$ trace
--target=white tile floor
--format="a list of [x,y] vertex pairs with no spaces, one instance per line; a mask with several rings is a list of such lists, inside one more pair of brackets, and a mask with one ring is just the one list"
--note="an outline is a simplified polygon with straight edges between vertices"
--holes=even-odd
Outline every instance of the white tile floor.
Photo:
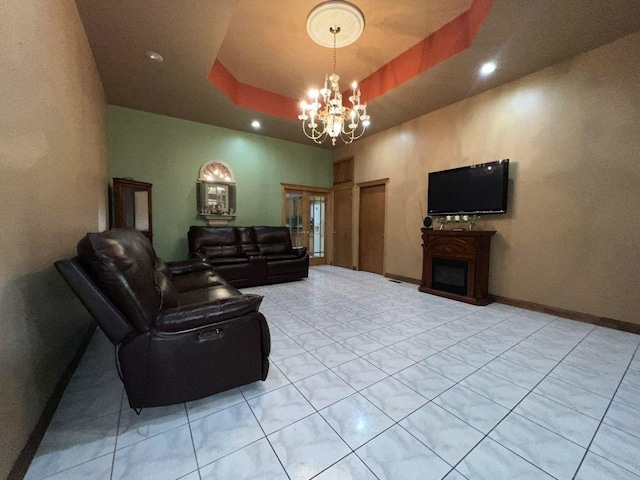
[[259,382],[190,403],[144,410],[139,417],[129,408],[114,366],[113,349],[102,333],[97,332],[66,391],[28,473],[26,479],[281,479],[412,479],[481,480],[517,479],[640,480],[640,336],[497,304],[476,307],[420,293],[415,285],[394,283],[380,276],[326,266],[312,268],[308,280],[244,290],[265,295],[261,309],[271,326],[272,342],[271,369],[267,382]]

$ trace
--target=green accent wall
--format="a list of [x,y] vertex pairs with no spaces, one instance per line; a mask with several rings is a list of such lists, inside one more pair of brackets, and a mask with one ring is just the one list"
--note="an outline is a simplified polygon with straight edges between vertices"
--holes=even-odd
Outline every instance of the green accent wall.
[[196,183],[202,164],[214,160],[221,161],[231,168],[237,187],[237,218],[231,225],[245,226],[254,225],[282,225],[282,183],[287,183],[330,188],[332,180],[332,165],[331,152],[324,149],[229,129],[115,106],[108,106],[109,151],[112,177],[128,177],[153,184],[153,223],[154,245],[157,255],[168,261],[184,259],[188,255],[187,232],[191,225],[206,225],[206,221],[197,212]]

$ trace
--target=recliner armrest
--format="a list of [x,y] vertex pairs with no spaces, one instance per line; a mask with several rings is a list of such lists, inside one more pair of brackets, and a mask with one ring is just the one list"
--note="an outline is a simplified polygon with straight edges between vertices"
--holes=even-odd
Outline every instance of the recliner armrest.
[[167,266],[173,275],[179,275],[187,273],[199,271],[212,269],[211,265],[207,261],[202,258],[195,258],[187,260],[172,262],[167,262]]
[[258,311],[260,305],[263,297],[259,295],[249,294],[245,294],[241,296],[227,298],[219,301],[195,304],[166,309],[161,312],[156,319],[154,325],[154,329],[159,332],[179,332],[212,325],[218,322],[246,315]]
[[299,247],[293,247],[292,250],[293,254],[294,254],[299,258],[300,258],[304,257],[307,253],[307,248],[303,246]]

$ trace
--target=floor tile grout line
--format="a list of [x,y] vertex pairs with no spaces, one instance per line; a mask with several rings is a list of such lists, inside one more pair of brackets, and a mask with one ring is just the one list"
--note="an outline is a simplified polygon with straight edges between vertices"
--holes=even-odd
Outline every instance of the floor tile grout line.
[[125,394],[125,389],[123,384],[121,395],[120,410],[116,430],[116,438],[114,444],[113,451],[113,455],[111,469],[109,479],[113,480],[113,474],[115,467],[115,461],[117,449],[118,436],[120,427],[120,423],[122,418],[124,402]]
[[[460,384],[462,381],[475,373],[485,366],[491,362],[487,362],[483,367],[475,367],[474,365],[470,365],[475,368],[477,368],[475,370],[466,376],[461,379],[453,385],[442,392],[432,399],[428,399],[428,402],[409,414],[402,418],[400,421],[396,422],[396,426],[397,425],[408,433],[414,438],[440,458],[448,465],[450,465],[447,461],[430,448],[419,439],[413,435],[410,431],[407,430],[399,423],[414,413],[421,408],[430,403],[434,403],[435,405],[439,405],[433,402],[434,400],[449,390]],[[468,451],[466,455],[465,455],[453,466],[451,468],[445,476],[450,474],[451,472],[455,470],[458,465],[486,438],[488,437],[491,432],[503,419],[507,417],[512,410],[511,409],[500,422],[485,434],[485,433],[480,431],[483,435],[483,437]],[[534,331],[526,337],[521,340],[513,346],[508,349],[507,351],[513,348],[520,343],[530,336],[534,334],[545,327],[546,326],[552,322],[549,322],[538,329]],[[475,333],[472,336],[502,323],[516,315],[512,315],[507,317],[506,317],[502,320],[499,322]],[[475,430],[479,430],[478,429],[468,423],[464,420],[458,417],[454,414],[450,412],[442,407],[439,408],[442,408],[450,414],[457,418],[463,422],[467,425]],[[524,460],[531,464],[536,468],[542,471],[544,471],[544,470],[540,468],[540,467],[525,459],[522,460]],[[482,396],[490,401],[494,403],[498,403],[493,400],[486,397],[485,397],[477,392],[473,391],[475,393]],[[458,344],[465,340],[466,339],[463,339],[452,345],[451,346]],[[494,356],[494,359],[498,358],[501,356],[499,354],[498,356]],[[443,351],[447,349],[443,349],[437,353],[445,352]],[[409,388],[410,388],[418,393],[416,390],[409,386]],[[466,363],[462,359],[463,363]],[[509,381],[505,379],[504,379],[502,380]],[[514,451],[513,453],[517,455]],[[501,406],[503,405],[497,404]],[[424,366],[427,368],[429,367]],[[373,440],[372,438],[370,441]],[[367,441],[365,444],[368,443]],[[471,337],[466,337],[469,338]],[[446,347],[449,348],[451,347]],[[484,352],[487,353],[489,352]],[[439,372],[434,372],[437,373]],[[541,379],[540,382],[542,381]],[[508,382],[511,383],[513,382]]]
[[[287,478],[291,479],[291,478],[280,458],[275,450],[275,449],[262,425],[257,417],[244,393],[244,392],[241,391],[241,393],[245,399],[245,401],[255,420],[262,431],[264,436],[263,438],[265,438],[269,445],[273,453],[281,466],[283,471],[284,471]],[[247,445],[241,448],[245,448],[249,445]],[[257,440],[256,439],[256,443],[258,441],[261,439]],[[275,430],[274,432],[271,433],[275,433]],[[235,453],[235,450],[234,452],[231,453]]]
[[[471,449],[453,466],[451,471],[448,474],[452,471],[455,470],[458,465],[486,438],[490,436],[488,435],[517,407],[533,390],[540,383],[546,378],[546,374],[533,388],[529,390],[529,391],[510,411],[492,428],[485,434],[482,432],[484,435],[482,439]],[[461,383],[462,381],[475,373],[483,367],[477,367],[476,370],[457,382],[446,390],[442,392],[437,396],[430,400],[429,403],[433,402],[433,400],[434,400],[455,386]],[[544,328],[552,322],[548,322],[548,323],[542,326],[538,329],[532,332],[526,337],[525,337],[514,345],[504,352],[503,353],[503,354],[510,350],[528,338]],[[543,469],[529,461],[530,460],[525,459],[516,453],[516,452],[512,452],[535,467],[542,471],[544,471]],[[476,428],[469,424],[464,420],[458,417],[454,414],[445,409],[446,411],[465,423],[466,424],[473,428],[477,430]],[[491,399],[490,399],[479,393],[474,391],[474,393],[475,393],[486,398],[492,402],[496,403],[498,403]],[[509,318],[511,318],[516,315],[512,315],[512,316],[506,318],[494,325],[494,326],[499,324],[505,321]],[[496,442],[505,448],[509,448],[497,442]],[[495,358],[499,358],[502,354],[501,354],[497,356],[495,356]],[[556,366],[560,364],[558,361]],[[486,328],[492,328],[492,326],[491,326]],[[486,366],[490,362],[487,362]],[[502,380],[509,381],[505,379],[504,379]],[[510,382],[508,383],[514,383],[512,382],[508,381]],[[425,445],[428,449],[429,447]],[[503,408],[505,407],[501,405]],[[490,439],[494,441],[496,440]],[[479,332],[476,333],[480,333],[480,330]],[[410,433],[411,435],[411,432],[407,432]],[[420,441],[419,439],[416,440]],[[482,330],[483,331],[487,329]],[[546,470],[545,473],[547,473]],[[497,377],[500,378],[502,377]]]
[[[507,449],[519,457],[533,465],[537,468],[554,477],[550,473],[520,455],[512,450],[507,446],[502,444],[496,440],[495,440],[488,436],[512,413],[517,413],[513,411],[532,393],[534,389],[548,377],[554,369],[558,367],[566,357],[570,355],[572,351],[576,349],[595,329],[595,326],[590,332],[583,337],[561,360],[557,362],[556,366],[549,371],[520,401],[492,428],[489,430],[483,439],[488,437],[503,447]],[[589,448],[585,448],[579,445],[577,445],[585,450],[585,451],[580,462],[573,475],[574,479],[575,478],[584,459],[589,451]],[[551,430],[544,426],[538,424],[529,419],[526,420],[531,421],[537,425],[575,444],[576,443],[572,441],[563,436],[558,433]],[[454,467],[454,470],[473,450],[472,448]],[[517,344],[512,347],[513,348],[520,343],[530,336],[537,332],[546,326],[546,325],[537,330]],[[597,429],[592,438],[592,442],[596,435]],[[603,419],[606,414],[606,410],[602,418]],[[578,411],[573,409],[571,410]]]
[[[581,340],[575,345],[574,346],[563,358],[559,360],[551,359],[549,360],[552,360],[557,363],[556,364],[547,374],[544,374],[543,378],[535,385],[530,389],[528,389],[528,393],[511,409],[509,413],[513,412],[514,409],[534,390],[537,386],[538,385],[549,376],[552,371],[559,366],[562,362],[577,346],[581,344],[583,340],[587,338],[595,329],[595,327],[585,334]],[[532,332],[527,336],[522,339],[514,345],[513,345],[508,349],[501,353],[501,354],[494,356],[495,358],[499,358],[500,356],[513,348],[521,343],[526,339],[530,337],[541,330],[542,330],[546,327],[551,325],[555,320],[551,320],[553,321],[548,322],[544,325],[542,325],[536,330],[535,330]],[[499,322],[493,325],[489,326],[484,329],[474,333],[472,336],[476,335],[476,334],[486,330],[502,323],[506,321],[516,315],[515,314],[504,318]],[[503,421],[501,420],[498,424],[491,429],[483,438],[483,440]],[[472,373],[467,376],[471,375],[483,367],[476,367],[473,365],[471,366],[476,368],[476,370]],[[500,378],[503,380],[505,380],[511,383],[514,383],[509,381],[511,380],[504,379],[503,378],[498,376],[498,378]],[[460,462],[457,462],[459,463],[454,466],[452,470],[454,470],[456,467]],[[566,438],[561,435],[559,435],[563,438],[564,438],[569,441],[572,441]],[[469,453],[478,445],[476,444],[470,451]],[[465,377],[463,379],[459,380],[456,384],[460,383]],[[465,339],[461,340],[456,343],[459,343],[465,340]],[[443,349],[445,350],[440,350],[438,353],[442,352],[447,349]],[[435,327],[431,329],[429,330],[432,330],[439,327]],[[421,363],[416,361],[412,366],[416,364],[415,363]],[[427,403],[431,402],[434,399],[430,400]],[[509,414],[508,414],[502,419],[506,418]],[[485,365],[486,367],[486,365],[491,362],[487,362]],[[550,431],[553,433],[556,433],[557,435],[557,432]],[[448,322],[447,323],[452,323],[450,322],[456,320],[451,320],[452,321]],[[390,345],[386,347],[392,347],[392,345]],[[542,427],[546,429],[546,427],[542,426],[540,427]],[[396,424],[399,424],[399,422],[396,422]],[[524,366],[522,367],[529,368],[525,366]],[[526,461],[529,461],[525,459],[523,459]],[[408,367],[405,368],[410,368],[410,366]],[[539,468],[537,465],[536,468]],[[542,372],[538,372],[536,373],[540,373]],[[494,400],[488,399],[492,401]],[[468,314],[471,315],[471,314],[472,313]],[[444,325],[446,325],[446,323],[445,323]],[[362,356],[359,357],[362,358]],[[554,401],[551,399],[550,399],[550,400]],[[464,315],[467,316],[469,315]],[[462,318],[464,317],[459,317]],[[571,332],[566,332],[569,333]],[[413,337],[408,337],[411,338]],[[469,338],[471,337],[466,337]],[[545,355],[540,355],[543,356]],[[518,384],[513,384],[516,385]],[[450,387],[451,388],[454,386]],[[582,412],[577,412],[580,413]],[[400,425],[399,426],[402,428]],[[580,447],[583,448],[585,447]],[[558,318],[557,316],[556,318]],[[428,329],[427,331],[429,331]],[[448,348],[450,348],[449,346]],[[397,371],[396,373],[398,373]],[[487,373],[489,373],[488,371]],[[387,376],[386,378],[388,378]],[[579,386],[578,388],[580,388]],[[444,393],[443,391],[442,393]],[[591,393],[593,393],[592,391]],[[422,408],[421,406],[420,408]],[[522,458],[521,456],[520,458]],[[529,463],[531,463],[530,461]],[[366,335],[366,332],[365,333]],[[606,415],[606,412],[605,413]],[[515,452],[514,453],[515,455]],[[464,457],[463,458],[464,460]]]
[[[451,465],[443,459],[445,458],[440,457],[436,452],[432,450],[426,445],[421,441],[415,437],[412,433],[408,431],[401,425],[400,424],[401,421],[405,419],[409,416],[416,412],[418,410],[422,408],[429,403],[430,403],[434,400],[426,397],[425,397],[418,392],[416,390],[400,381],[401,380],[396,379],[412,390],[417,394],[421,396],[427,400],[427,402],[414,410],[410,412],[401,419],[397,421],[395,419],[391,418],[391,419],[394,423],[388,428],[379,433],[370,439],[366,442],[359,446],[358,449],[362,448],[365,445],[369,443],[382,434],[387,431],[394,426],[396,426],[396,425],[404,431],[405,431],[408,433],[420,443],[426,447],[424,448],[426,448],[448,465]],[[361,391],[372,386],[385,380],[391,377],[392,378],[396,378],[392,375],[386,374],[388,375],[384,378],[378,381],[373,383],[373,384],[363,388],[364,389],[358,390],[356,390],[356,392],[350,396],[354,395],[358,392],[361,396],[362,395]],[[497,323],[482,330],[482,331],[486,330],[486,329],[498,324],[501,323],[509,318],[511,318],[511,316],[507,317],[505,317],[502,321]],[[370,470],[369,466],[359,457],[356,451],[352,449],[352,453],[355,453],[365,465]],[[407,370],[406,369],[416,365],[417,364],[421,362],[414,362],[413,364],[403,369],[399,371]],[[361,355],[359,355],[359,358],[361,358],[366,361],[370,363],[368,360]],[[335,431],[335,428],[334,431],[338,436],[338,437],[342,439],[343,443],[344,441],[338,432]],[[454,468],[455,470],[455,467],[451,467],[453,468],[449,471],[448,470],[447,476]],[[393,347],[391,346],[396,344],[395,343],[393,344],[382,348]],[[470,375],[474,373],[479,369],[477,367],[475,371],[469,374]],[[371,404],[376,408],[378,408],[378,410],[380,410],[375,404]],[[467,316],[472,314],[476,312],[472,312],[467,315],[464,316]],[[460,318],[452,320],[450,321],[454,321],[464,317],[460,317]],[[458,383],[454,383],[451,388],[457,384]],[[362,397],[368,400],[367,401],[371,402],[364,396]],[[386,414],[385,412],[381,410],[383,414],[387,415]],[[329,423],[329,425],[333,430],[333,428]],[[475,429],[475,427],[471,426],[470,427]],[[376,350],[377,351],[382,349],[383,348]],[[437,372],[433,372],[437,374],[439,373]],[[433,328],[437,328],[439,327],[435,327]],[[429,368],[427,367],[425,366],[425,368]],[[322,414],[320,414],[321,416],[322,418]],[[448,323],[450,323],[451,322],[446,322]],[[355,351],[354,354],[355,352],[357,356],[357,354]],[[427,356],[425,359],[428,358]],[[445,324],[442,325],[446,325],[446,323]],[[320,413],[319,410],[318,413]],[[475,448],[475,447],[476,446],[472,447]],[[400,342],[395,342],[398,343]],[[373,352],[368,352],[371,353]],[[395,372],[398,373],[400,372]],[[542,326],[541,328],[543,328]],[[476,333],[478,333],[477,331]],[[462,339],[461,341],[463,341]],[[458,341],[457,343],[459,343]],[[385,371],[384,373],[386,373]],[[460,381],[462,381],[461,379]],[[301,391],[300,393],[302,393]],[[348,398],[347,396],[346,398]],[[335,403],[337,403],[336,401]],[[351,448],[350,446],[349,448]],[[328,468],[330,468],[329,466]],[[388,415],[387,416],[388,418]],[[484,437],[483,438],[484,440]],[[482,442],[482,439],[481,440]],[[477,444],[476,445],[477,447]]]
[[[640,345],[636,347],[634,353],[631,357],[623,375],[621,378],[615,391],[611,397],[607,406],[597,427],[592,436],[586,451],[581,460],[575,473],[573,477],[575,480],[575,477],[579,471],[587,455],[590,451],[592,445],[602,425],[620,387],[625,376],[628,371],[632,361],[634,357],[640,349]],[[611,459],[605,459],[625,470],[629,471],[628,469],[618,464]]]
[[187,423],[192,444],[192,448],[194,453],[194,457],[196,461],[196,470],[198,474],[199,479],[201,479],[200,468],[200,463],[199,461],[192,428],[191,427],[191,421],[189,416],[189,412],[186,403],[188,402],[184,402],[183,404],[187,421]]
[[[327,424],[347,447],[349,449],[349,453],[343,457],[342,457],[335,462],[328,466],[324,469],[312,477],[310,478],[314,478],[315,476],[319,475],[324,471],[330,468],[337,463],[341,461],[345,458],[351,454],[356,454],[356,450],[351,447],[342,437],[335,429],[324,417],[322,414],[306,397],[298,388],[295,384],[296,383],[291,382],[291,386],[292,384],[296,389],[311,406],[314,410],[314,413],[313,413],[302,418],[297,420],[294,422],[271,433],[276,433],[276,432],[288,427],[305,419],[308,418],[313,415],[318,414],[321,419]],[[340,378],[352,388],[354,388],[355,391],[346,397],[330,404],[320,410],[322,410],[338,403],[341,401],[356,395],[358,394],[362,395],[365,399],[371,403],[369,400],[360,393],[362,391],[356,389],[350,384],[340,377],[338,376]],[[378,408],[375,404],[372,403],[373,406],[379,410],[386,416],[396,424],[395,420],[390,417],[384,412]],[[381,432],[377,435],[371,438],[369,441],[388,430],[388,428]],[[367,464],[363,461],[361,460],[364,465],[370,470],[371,470]],[[359,447],[357,448],[360,448],[365,445],[364,444]],[[387,375],[385,379],[391,376]],[[362,358],[360,355],[358,358]],[[298,381],[305,380],[303,379],[302,379]],[[377,381],[373,384],[378,383]],[[362,359],[366,361],[368,360],[364,359]],[[389,427],[390,429],[393,425]],[[310,377],[306,377],[304,378],[308,378]],[[385,380],[383,379],[379,381]],[[267,435],[267,439],[269,440]],[[368,441],[364,443],[368,443]],[[335,375],[335,372],[331,372],[334,373]],[[331,371],[330,368],[329,371]],[[378,478],[377,475],[376,478]],[[367,388],[369,387],[364,387]]]

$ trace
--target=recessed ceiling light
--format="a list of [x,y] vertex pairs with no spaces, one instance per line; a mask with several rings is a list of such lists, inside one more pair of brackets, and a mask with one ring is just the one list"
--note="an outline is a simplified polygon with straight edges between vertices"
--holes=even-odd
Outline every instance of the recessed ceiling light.
[[260,122],[256,120],[254,120],[253,122],[252,120],[251,126],[255,129],[259,129],[261,126]]
[[490,75],[491,74],[496,70],[497,66],[498,65],[494,62],[487,62],[482,65],[480,69],[480,74],[484,76]]
[[145,54],[150,60],[156,62],[161,63],[165,60],[164,59],[161,55],[155,52],[149,51],[148,50]]

